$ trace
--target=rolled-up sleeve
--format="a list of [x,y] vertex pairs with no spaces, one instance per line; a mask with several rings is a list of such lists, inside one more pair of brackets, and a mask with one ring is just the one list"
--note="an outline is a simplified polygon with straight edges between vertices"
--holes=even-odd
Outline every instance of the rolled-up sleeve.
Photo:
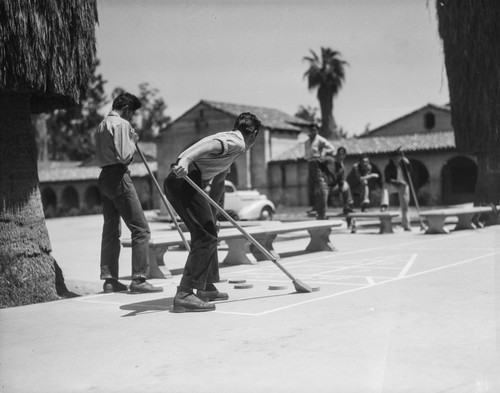
[[126,123],[121,123],[114,126],[113,129],[114,144],[116,149],[117,158],[121,164],[127,164],[131,162],[133,155],[135,151],[135,146],[130,138],[130,134],[133,129]]

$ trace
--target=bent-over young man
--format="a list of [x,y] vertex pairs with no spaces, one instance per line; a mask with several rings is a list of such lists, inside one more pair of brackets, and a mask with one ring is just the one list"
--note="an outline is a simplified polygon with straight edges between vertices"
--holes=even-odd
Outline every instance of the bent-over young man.
[[[233,162],[255,144],[261,123],[254,114],[246,112],[240,114],[236,120],[232,131],[224,131],[205,137],[182,152],[175,163],[171,165],[171,170],[164,182],[164,188],[166,196],[188,228],[191,235],[191,250],[187,258],[182,277],[174,299],[173,312],[186,312],[209,311],[215,310],[215,305],[210,301],[225,300],[229,298],[228,294],[219,292],[214,284],[219,281],[219,265],[217,249],[218,236],[215,210],[204,197],[195,190],[183,177],[187,176],[203,189],[205,184],[212,180],[210,195],[218,204],[224,189],[224,180]],[[194,289],[198,290],[195,295]]]

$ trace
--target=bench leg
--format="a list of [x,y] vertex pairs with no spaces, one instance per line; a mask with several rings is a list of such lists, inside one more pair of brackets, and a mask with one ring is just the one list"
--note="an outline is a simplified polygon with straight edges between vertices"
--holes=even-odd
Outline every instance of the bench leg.
[[379,233],[381,234],[388,233],[393,233],[392,221],[392,217],[388,216],[380,216],[380,229]]
[[247,253],[249,250],[249,243],[247,239],[243,238],[238,238],[234,239],[229,239],[225,240],[228,246],[228,253],[222,264],[229,265],[252,264],[256,264],[256,261],[252,261],[248,258]]
[[310,237],[310,242],[306,248],[306,251],[313,251],[311,252],[320,251],[337,251],[330,241],[329,236],[331,232],[331,228],[318,228],[320,229],[308,230]]
[[425,233],[428,234],[448,234],[449,230],[445,228],[444,229],[445,217],[444,215],[440,216],[426,216],[426,219],[428,224],[428,228]]
[[[273,256],[275,260],[279,260],[280,258],[279,254],[275,251],[273,246],[273,242],[277,236],[275,233],[274,235],[262,236],[258,236],[254,237],[265,249],[269,251],[269,253]],[[254,257],[259,261],[269,260],[268,256],[262,253],[254,244],[250,244],[250,250]]]
[[485,226],[500,225],[500,212],[497,213],[493,211],[489,213],[487,213],[485,214],[486,218],[484,225]]
[[149,255],[150,267],[149,271],[148,278],[171,278],[172,274],[166,266],[163,261],[164,255],[167,251],[167,247],[163,247],[153,246],[150,245],[149,250]]
[[472,229],[476,229],[476,227],[472,222],[473,217],[476,213],[466,213],[462,214],[458,214],[458,221],[455,228],[454,227],[454,231],[459,230]]

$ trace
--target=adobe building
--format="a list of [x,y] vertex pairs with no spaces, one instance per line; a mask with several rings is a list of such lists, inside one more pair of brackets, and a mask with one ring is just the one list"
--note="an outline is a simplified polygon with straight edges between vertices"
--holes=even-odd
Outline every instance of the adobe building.
[[256,115],[262,123],[260,133],[256,143],[251,149],[237,159],[233,165],[227,179],[231,181],[240,189],[257,189],[261,192],[267,194],[268,190],[268,181],[267,164],[297,144],[298,137],[305,126],[310,123],[275,109],[202,100],[175,120],[165,129],[161,131],[157,142],[158,176],[161,185],[168,174],[171,165],[183,150],[204,137],[218,132],[232,130],[237,116],[243,112],[250,112]]
[[[360,137],[331,141],[335,148],[343,145],[347,151],[345,163],[347,173],[363,154],[367,154],[376,171],[383,174],[392,152],[401,149],[412,165],[412,179],[418,200],[421,206],[450,205],[472,202],[477,178],[477,165],[475,157],[459,153],[455,147],[454,134],[451,123],[450,107],[427,104],[421,108],[379,127]],[[269,163],[269,197],[274,203],[292,206],[309,206],[309,199],[306,181],[307,171],[307,163],[304,157],[304,143],[298,143],[295,147],[284,153],[275,160]],[[373,200],[374,204],[378,203],[379,195],[375,194]],[[397,204],[397,198],[391,198],[391,205]]]
[[[100,213],[102,209],[101,198],[97,183],[101,170],[96,164],[96,160],[92,159],[84,162],[76,161],[51,161],[44,163],[38,163],[38,170],[41,194],[44,212],[46,218],[62,216]],[[143,209],[151,209],[155,208],[153,195],[154,185],[139,155],[135,153],[133,162],[129,167],[131,177],[138,194]],[[151,170],[155,173],[157,168],[156,159],[156,145],[152,143],[146,143],[140,142],[139,145],[148,162]]]

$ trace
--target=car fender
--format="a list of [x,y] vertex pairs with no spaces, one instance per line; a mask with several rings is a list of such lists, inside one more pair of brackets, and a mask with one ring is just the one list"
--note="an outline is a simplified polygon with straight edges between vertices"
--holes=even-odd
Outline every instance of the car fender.
[[238,216],[243,220],[254,220],[259,218],[263,208],[268,207],[275,213],[275,208],[274,204],[270,201],[266,199],[257,200],[250,204],[244,207],[238,211]]

